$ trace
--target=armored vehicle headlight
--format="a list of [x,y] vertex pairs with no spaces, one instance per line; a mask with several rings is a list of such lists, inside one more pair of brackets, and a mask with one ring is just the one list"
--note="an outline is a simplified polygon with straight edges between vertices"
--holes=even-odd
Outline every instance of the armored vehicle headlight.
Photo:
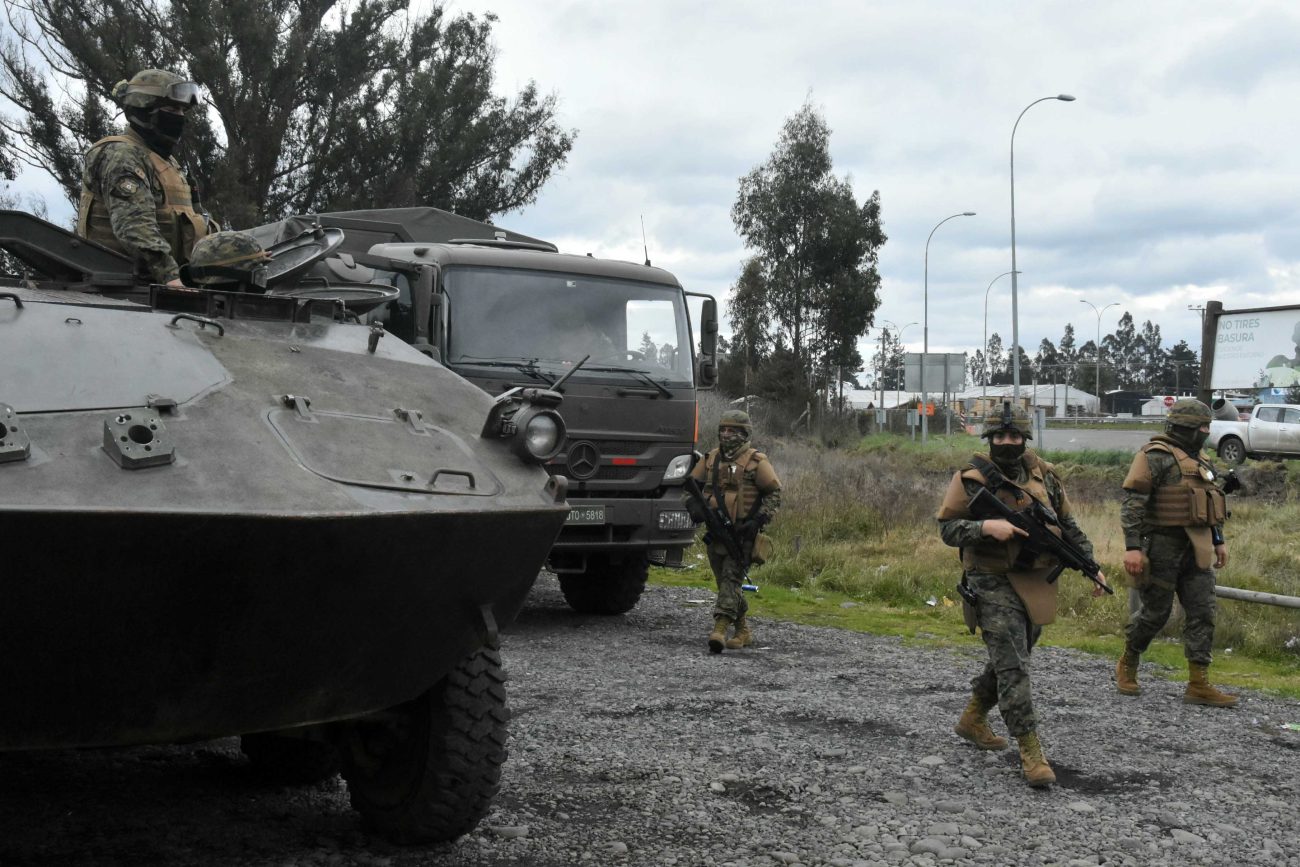
[[516,453],[528,460],[544,462],[558,455],[564,440],[565,427],[561,417],[554,411],[530,407],[520,412],[521,417],[516,420],[516,430],[514,445]]
[[671,460],[663,476],[663,481],[667,482],[685,478],[692,466],[692,455],[688,454],[677,456]]

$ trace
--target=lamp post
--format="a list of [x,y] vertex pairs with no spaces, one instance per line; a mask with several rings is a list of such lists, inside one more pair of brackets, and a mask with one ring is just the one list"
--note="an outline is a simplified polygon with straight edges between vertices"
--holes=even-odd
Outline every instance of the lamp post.
[[921,415],[922,439],[923,446],[928,440],[928,424],[926,411],[928,407],[928,394],[926,386],[925,375],[928,352],[928,248],[933,235],[941,225],[954,218],[966,216],[975,216],[975,212],[962,212],[945,218],[935,225],[927,238],[925,247],[924,266],[923,299],[923,350],[921,362],[921,378],[922,404],[920,409]]
[[987,388],[989,376],[988,342],[987,320],[989,292],[997,280],[1013,273],[1009,271],[1000,274],[992,280],[986,289],[986,293],[984,305],[984,325],[983,344],[981,350],[985,356],[983,375],[983,388],[981,400],[984,405],[981,409],[987,413]]
[[1012,261],[1012,295],[1013,337],[1012,352],[1013,374],[1013,397],[1018,405],[1020,383],[1018,325],[1018,290],[1016,252],[1014,180],[1014,141],[1015,133],[1021,118],[1032,106],[1046,100],[1074,101],[1076,97],[1066,94],[1044,97],[1031,102],[1019,115],[1012,131],[1010,145],[1011,239]]
[[1100,322],[1102,314],[1111,306],[1117,306],[1119,302],[1113,302],[1104,306],[1100,310],[1090,302],[1081,299],[1081,303],[1087,304],[1095,311],[1097,318],[1097,333],[1095,345],[1096,357],[1096,375],[1095,384],[1096,394],[1098,401],[1098,416],[1101,412],[1100,373],[1101,354],[1100,331]]

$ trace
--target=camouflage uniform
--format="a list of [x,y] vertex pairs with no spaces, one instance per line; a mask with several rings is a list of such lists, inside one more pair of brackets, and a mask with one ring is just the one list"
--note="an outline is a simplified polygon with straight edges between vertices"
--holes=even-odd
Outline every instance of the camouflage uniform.
[[126,82],[120,82],[113,92],[127,113],[130,126],[123,134],[99,140],[88,150],[85,157],[76,233],[135,259],[140,276],[160,284],[177,279],[194,243],[209,232],[207,217],[196,209],[191,186],[169,148],[176,141],[153,129],[145,118],[157,114],[158,106],[169,103],[166,98],[141,91],[165,93],[168,85],[189,84],[173,74],[158,70],[145,70]]
[[207,235],[194,245],[190,261],[181,269],[187,285],[215,287],[246,287],[255,267],[271,258],[258,241],[248,233],[232,231],[224,231]]
[[[1041,635],[1042,627],[1031,619],[1024,600],[1013,586],[1006,570],[975,567],[966,569],[967,582],[978,598],[977,623],[988,653],[988,659],[982,672],[971,681],[973,696],[985,707],[998,707],[1011,735],[1018,738],[1036,729],[1037,719],[1032,705],[1029,654]],[[1051,466],[1027,451],[1016,478],[1007,477],[1012,483],[1023,484],[1034,478],[1040,479],[1058,516],[1064,537],[1091,556],[1092,546],[1072,516],[1062,484]],[[981,521],[956,517],[940,520],[941,537],[946,545],[971,550],[989,546],[991,540],[982,534]],[[959,480],[968,502],[984,484],[967,476]]]
[[1092,546],[1074,519],[1062,483],[1050,465],[1024,446],[1033,435],[1026,412],[1009,404],[986,418],[983,436],[990,439],[990,455],[976,455],[968,465],[954,474],[937,516],[943,542],[961,550],[964,590],[974,595],[974,607],[964,601],[969,626],[980,630],[989,657],[982,672],[971,681],[973,694],[953,731],[982,749],[999,750],[1008,746],[1007,740],[992,733],[986,714],[996,705],[1019,748],[1023,775],[1030,786],[1048,786],[1057,780],[1043,753],[1031,696],[1030,655],[1041,634],[1041,627],[1055,618],[1057,585],[1046,580],[1059,561],[1047,553],[1029,557],[1017,535],[1000,542],[995,536],[1009,529],[1001,523],[974,519],[968,504],[984,488],[1011,510],[1019,512],[1038,505],[1055,513],[1058,525],[1050,528],[1091,558]]
[[[1152,513],[1155,489],[1178,482],[1181,475],[1177,458],[1168,452],[1152,450],[1135,455],[1134,463],[1146,462],[1152,482],[1151,490],[1142,491],[1126,488],[1120,511],[1126,549],[1142,549],[1149,559],[1149,572],[1138,582],[1140,604],[1126,628],[1127,645],[1141,655],[1168,620],[1176,593],[1185,613],[1183,637],[1185,658],[1208,666],[1212,660],[1211,650],[1216,618],[1215,576],[1212,567],[1199,568],[1193,544],[1183,527],[1161,527],[1152,525],[1147,517]],[[1157,436],[1156,441],[1168,439]]]
[[[1115,674],[1117,687],[1122,694],[1138,696],[1137,670],[1140,657],[1169,619],[1175,594],[1184,608],[1183,644],[1190,675],[1184,702],[1230,708],[1238,700],[1211,687],[1208,678],[1216,614],[1215,578],[1213,569],[1226,554],[1222,527],[1227,514],[1225,495],[1215,483],[1215,472],[1200,452],[1207,433],[1200,429],[1213,418],[1207,405],[1191,398],[1179,400],[1171,407],[1165,434],[1153,437],[1135,456],[1125,480],[1121,516],[1127,559],[1134,559],[1131,569],[1139,603],[1127,626],[1125,650],[1118,661]],[[1141,555],[1140,573],[1137,563],[1138,551]]]
[[[731,444],[725,451],[721,445],[696,464],[690,476],[700,484],[709,508],[717,508],[720,492],[724,511],[747,539],[741,543],[749,546],[746,554],[752,558],[758,538],[757,531],[771,521],[781,504],[781,488],[779,479],[766,455],[753,448],[748,441],[751,430],[748,414],[729,410],[722,418],[719,428],[736,427],[744,430],[745,441]],[[724,541],[706,537],[708,557],[719,589],[714,609],[715,627],[710,643],[711,649],[721,650],[721,642],[712,641],[721,623],[722,633],[734,622],[738,635],[750,636],[745,618],[748,608],[742,589],[744,569],[728,551]]]

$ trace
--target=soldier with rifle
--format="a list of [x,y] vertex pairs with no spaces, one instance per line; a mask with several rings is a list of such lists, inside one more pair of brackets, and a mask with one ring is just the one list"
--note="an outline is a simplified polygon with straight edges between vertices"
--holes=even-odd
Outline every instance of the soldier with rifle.
[[1091,544],[1073,518],[1063,485],[1052,466],[1025,447],[1032,434],[1027,412],[1008,403],[986,416],[982,436],[990,441],[989,455],[974,455],[969,464],[953,475],[937,517],[944,543],[960,549],[964,572],[960,588],[968,627],[974,632],[978,625],[989,656],[982,673],[972,680],[972,695],[954,731],[980,749],[1002,750],[1009,741],[993,733],[988,724],[988,712],[997,705],[1008,730],[1018,743],[1023,775],[1030,786],[1041,787],[1055,783],[1055,776],[1043,753],[1031,699],[1029,657],[1043,626],[1055,619],[1058,576],[1066,566],[1083,571],[1095,584],[1094,597],[1111,590],[1093,558]]
[[[708,637],[709,650],[714,653],[746,647],[753,642],[753,632],[745,616],[749,605],[741,592],[751,563],[762,563],[766,538],[760,535],[762,528],[771,521],[781,502],[780,482],[767,456],[750,446],[752,426],[748,413],[730,409],[722,414],[718,430],[719,446],[695,464],[686,482],[686,507],[696,521],[706,525],[705,543],[718,588],[713,627]],[[729,638],[726,633],[734,624],[734,632]]]

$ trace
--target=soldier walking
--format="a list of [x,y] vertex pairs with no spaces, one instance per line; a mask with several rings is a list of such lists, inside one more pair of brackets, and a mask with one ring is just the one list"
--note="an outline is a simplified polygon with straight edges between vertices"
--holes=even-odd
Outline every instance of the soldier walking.
[[[968,611],[968,625],[979,628],[989,656],[982,672],[972,680],[972,695],[954,730],[981,750],[1002,750],[1009,741],[994,734],[988,723],[988,711],[997,706],[1010,734],[1017,740],[1024,777],[1030,786],[1041,787],[1055,783],[1055,776],[1043,753],[1031,698],[1029,658],[1044,625],[1055,619],[1057,584],[1044,580],[1058,562],[1050,555],[1039,555],[1026,569],[1021,558],[1021,539],[1029,534],[1004,519],[975,520],[967,505],[984,486],[1014,511],[1024,511],[1037,503],[1054,513],[1060,526],[1050,528],[1091,557],[1093,547],[1073,518],[1063,484],[1050,465],[1025,447],[1033,434],[1025,410],[1007,404],[985,417],[982,437],[990,441],[989,455],[977,455],[953,476],[937,517],[943,542],[961,549],[964,589],[976,599],[973,611]],[[1103,593],[1104,576],[1099,574],[1094,596]]]
[[1207,680],[1216,619],[1215,570],[1223,568],[1228,560],[1222,525],[1226,517],[1226,498],[1215,482],[1214,470],[1201,454],[1213,414],[1207,405],[1190,397],[1176,401],[1169,410],[1164,434],[1154,436],[1135,456],[1125,480],[1121,516],[1126,549],[1123,566],[1136,585],[1140,603],[1127,625],[1125,649],[1116,666],[1117,691],[1126,695],[1138,695],[1137,669],[1140,657],[1169,618],[1176,593],[1185,613],[1183,641],[1190,676],[1183,702],[1224,708],[1234,706],[1238,698],[1215,689]]
[[[706,534],[707,551],[718,589],[714,613],[714,625],[708,637],[709,650],[714,653],[750,646],[754,635],[746,616],[748,604],[741,587],[749,564],[754,557],[762,528],[770,522],[781,504],[780,482],[767,456],[750,445],[752,426],[749,415],[743,411],[729,410],[722,414],[718,429],[719,445],[692,469],[691,476],[703,489],[706,508],[722,510],[735,529],[734,536],[744,560],[740,562],[731,554],[725,541]],[[688,497],[686,503],[696,521],[705,520],[696,501]],[[734,633],[729,638],[726,633],[734,624]]]
[[86,152],[77,222],[77,234],[135,259],[140,275],[156,283],[180,286],[179,266],[187,261],[194,243],[210,232],[207,216],[196,209],[191,186],[172,153],[184,130],[187,112],[198,104],[199,86],[165,70],[147,69],[113,87],[113,97],[122,107],[129,126],[123,134],[102,138]]

